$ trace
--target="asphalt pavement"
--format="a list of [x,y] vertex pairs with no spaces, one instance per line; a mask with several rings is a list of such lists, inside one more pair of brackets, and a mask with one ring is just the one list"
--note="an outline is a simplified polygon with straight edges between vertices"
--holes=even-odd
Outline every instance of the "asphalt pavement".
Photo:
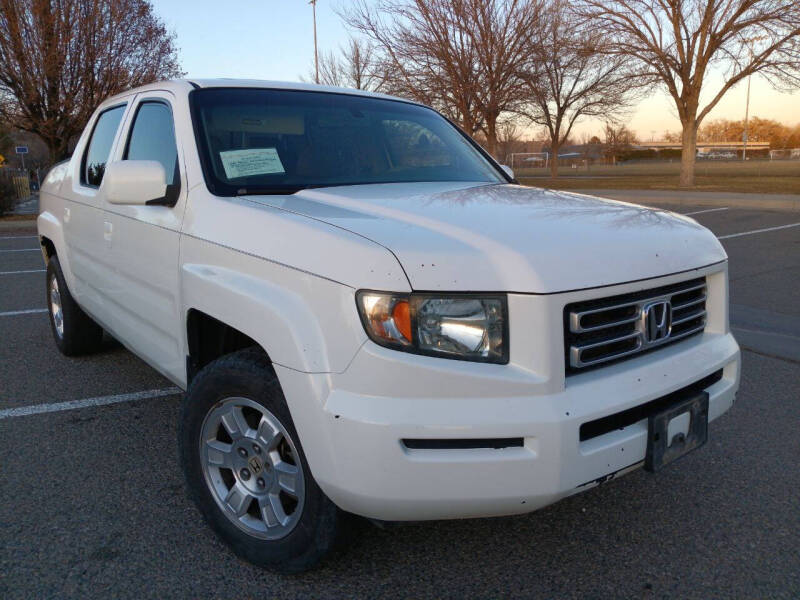
[[[57,353],[44,311],[45,303],[43,263],[32,230],[0,233],[0,598],[172,597],[347,598],[494,598],[498,597],[639,598],[800,598],[800,401],[800,280],[800,219],[796,213],[685,205],[679,207],[720,236],[730,258],[732,325],[744,349],[742,386],[733,409],[710,425],[708,444],[656,475],[639,471],[529,515],[510,518],[440,522],[383,529],[359,522],[350,542],[319,569],[299,576],[278,576],[241,562],[213,535],[185,494],[177,453],[176,435],[179,395],[170,393],[172,385],[109,337],[104,352],[88,358],[68,359]],[[10,409],[46,411],[26,416],[4,416]],[[91,406],[94,398],[116,399],[115,405]],[[77,401],[83,408],[63,410],[65,401]]]

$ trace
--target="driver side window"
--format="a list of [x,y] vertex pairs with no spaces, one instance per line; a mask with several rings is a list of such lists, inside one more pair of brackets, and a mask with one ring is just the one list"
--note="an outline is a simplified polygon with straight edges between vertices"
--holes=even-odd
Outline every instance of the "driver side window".
[[164,101],[145,101],[139,104],[129,136],[123,160],[152,160],[161,163],[165,170],[167,185],[177,184],[178,162],[177,148],[175,140],[174,125],[171,109]]

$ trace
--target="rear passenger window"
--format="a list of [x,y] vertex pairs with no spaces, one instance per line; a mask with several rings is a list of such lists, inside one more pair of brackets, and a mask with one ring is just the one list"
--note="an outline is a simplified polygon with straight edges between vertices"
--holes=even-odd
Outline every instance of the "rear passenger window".
[[166,180],[168,185],[173,184],[176,172],[177,154],[172,114],[169,106],[162,102],[148,101],[140,104],[136,114],[123,160],[153,160],[162,164],[166,173]]
[[115,136],[126,107],[122,105],[107,110],[100,115],[96,123],[84,157],[81,178],[82,183],[89,186],[98,187],[102,181],[105,168]]

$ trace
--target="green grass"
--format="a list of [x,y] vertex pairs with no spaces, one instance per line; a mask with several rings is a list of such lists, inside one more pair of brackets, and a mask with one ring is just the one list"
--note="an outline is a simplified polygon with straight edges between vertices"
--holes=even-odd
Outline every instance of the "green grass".
[[[550,178],[548,170],[541,168],[518,169],[514,174],[522,184],[553,189],[628,189],[679,190],[680,163],[676,162],[640,163],[629,165],[599,165],[574,169],[561,166],[558,178]],[[800,161],[775,161],[715,162],[697,162],[695,191],[711,191],[774,194],[800,194]]]

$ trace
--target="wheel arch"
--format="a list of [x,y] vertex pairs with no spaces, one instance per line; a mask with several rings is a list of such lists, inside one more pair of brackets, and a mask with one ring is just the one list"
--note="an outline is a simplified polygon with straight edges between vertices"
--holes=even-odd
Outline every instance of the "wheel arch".
[[63,225],[55,216],[52,212],[45,210],[37,217],[37,226],[39,241],[41,247],[42,255],[45,265],[47,265],[53,257],[57,257],[64,277],[68,287],[73,290],[75,284],[69,256],[66,246],[64,235]]
[[232,326],[198,309],[192,308],[186,314],[186,329],[188,354],[187,359],[187,386],[201,369],[211,362],[225,355],[248,348],[255,347],[262,351],[271,364],[272,362],[266,350],[251,337]]
[[45,236],[40,236],[40,244],[42,248],[43,256],[46,264],[48,264],[51,258],[57,254],[55,245],[51,239]]
[[37,227],[39,240],[41,247],[44,260],[47,264],[52,256],[59,255],[59,262],[63,264],[65,258],[63,229],[62,225],[54,215],[48,211],[40,213],[37,219]]

